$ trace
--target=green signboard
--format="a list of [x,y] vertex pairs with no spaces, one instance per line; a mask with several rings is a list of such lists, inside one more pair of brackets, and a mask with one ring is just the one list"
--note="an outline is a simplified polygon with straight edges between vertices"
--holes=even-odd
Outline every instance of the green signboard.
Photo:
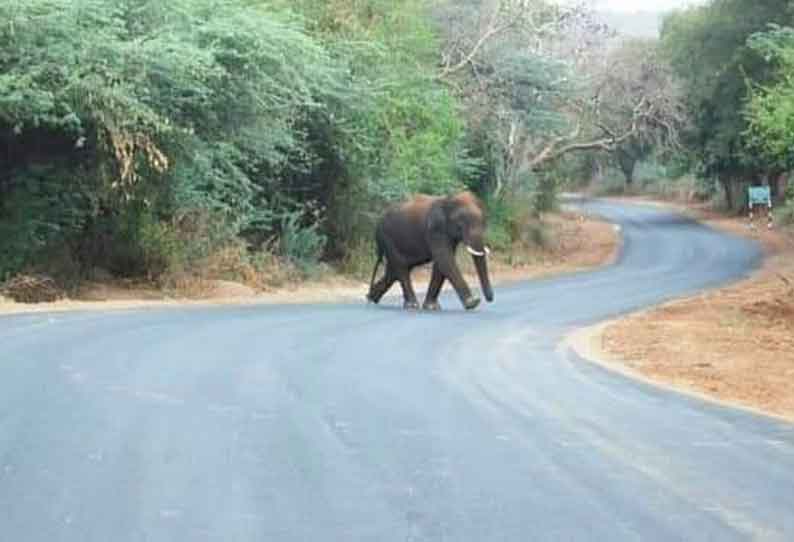
[[751,207],[755,205],[764,205],[771,206],[771,197],[770,188],[767,186],[760,186],[756,187],[749,187],[749,206]]

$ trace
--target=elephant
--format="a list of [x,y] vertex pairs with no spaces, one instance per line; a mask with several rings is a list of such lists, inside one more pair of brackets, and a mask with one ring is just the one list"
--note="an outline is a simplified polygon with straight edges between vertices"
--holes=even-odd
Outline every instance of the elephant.
[[[367,301],[377,304],[394,283],[399,281],[403,292],[404,308],[415,310],[419,307],[410,276],[412,268],[432,262],[432,272],[429,286],[423,306],[424,310],[441,310],[438,297],[445,281],[449,279],[466,311],[474,309],[480,304],[480,298],[472,293],[456,264],[455,255],[458,245],[462,243],[473,258],[483,294],[488,302],[492,302],[494,297],[488,272],[487,258],[491,250],[484,244],[486,217],[484,205],[472,192],[465,191],[451,196],[432,196],[421,194],[387,210],[378,223],[375,232],[377,257],[371,278]],[[385,257],[386,262],[385,275],[375,283],[378,269]]]

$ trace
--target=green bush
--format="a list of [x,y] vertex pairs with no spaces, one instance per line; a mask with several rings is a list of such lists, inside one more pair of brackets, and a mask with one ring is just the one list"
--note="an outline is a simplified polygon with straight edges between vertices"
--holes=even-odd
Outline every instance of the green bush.
[[376,257],[375,244],[372,235],[368,238],[362,237],[352,244],[339,265],[339,271],[346,275],[369,282],[375,262]]
[[284,258],[304,269],[316,266],[319,261],[327,239],[320,231],[318,222],[314,221],[306,222],[304,209],[284,214],[281,221],[281,232],[279,240],[279,246],[281,254]]
[[787,226],[794,225],[794,183],[789,183],[789,185],[784,196],[784,204],[776,208],[773,213],[775,223],[780,225]]
[[642,182],[641,192],[664,199],[669,199],[679,201],[705,201],[713,196],[716,189],[715,184],[696,177],[692,175],[687,175],[672,179],[660,177]]
[[668,168],[661,164],[655,160],[647,160],[636,163],[634,174],[634,183],[645,184],[670,178]]
[[608,196],[623,195],[629,193],[634,187],[627,187],[624,176],[615,169],[609,168],[599,183],[592,186],[595,196]]
[[539,239],[532,233],[532,225],[537,222],[537,213],[535,207],[535,197],[531,194],[512,194],[499,199],[492,198],[486,199],[486,206],[488,210],[488,242],[495,248],[499,250],[509,249],[514,243],[519,242],[533,244]]
[[538,176],[533,187],[533,197],[532,202],[535,213],[539,215],[542,213],[557,210],[558,206],[558,201],[559,189],[561,185],[561,179],[553,172],[549,172]]
[[[0,144],[12,159],[0,165],[0,279],[30,267],[50,268],[55,256],[66,267],[88,273],[101,268],[123,277],[207,276],[207,269],[247,269],[276,255],[286,268],[316,269],[328,257],[358,269],[369,266],[374,223],[386,204],[416,192],[447,194],[468,186],[484,193],[493,186],[495,152],[469,149],[467,117],[455,89],[438,79],[439,42],[427,1],[337,0],[331,2],[271,0],[192,0],[119,2],[114,0],[19,0],[0,4]],[[492,244],[503,248],[520,239],[541,238],[526,229],[533,216],[555,208],[560,176],[548,175],[521,177],[505,201],[488,203],[496,212],[491,224]]]
[[[394,4],[377,0],[326,2],[195,0],[117,2],[113,0],[21,0],[0,5],[0,143],[14,159],[0,166],[0,199],[3,203],[0,275],[13,273],[66,242],[84,268],[101,265],[121,275],[156,275],[169,268],[187,268],[237,239],[257,246],[275,235],[281,239],[280,253],[296,261],[316,261],[324,252],[339,257],[358,239],[370,235],[374,216],[389,202],[414,192],[447,193],[461,188],[474,167],[464,145],[465,128],[457,99],[433,76],[439,50],[423,0]],[[293,208],[313,200],[322,203],[323,215],[292,217]],[[46,183],[35,169],[48,168]]]
[[[347,110],[338,104],[356,104],[360,86],[350,84],[350,73],[345,59],[332,59],[326,47],[307,35],[299,24],[260,8],[231,0],[181,0],[165,3],[147,0],[125,5],[111,0],[23,0],[0,7],[0,141],[15,159],[4,167],[23,179],[37,178],[35,168],[47,167],[51,176],[47,193],[17,190],[15,181],[5,181],[8,171],[0,175],[0,197],[26,200],[14,215],[4,213],[3,228],[14,231],[3,238],[33,239],[29,249],[9,248],[16,260],[7,266],[18,268],[61,236],[73,238],[92,259],[102,251],[84,249],[93,243],[120,247],[103,251],[111,261],[102,262],[124,274],[157,273],[175,248],[155,246],[166,242],[162,231],[180,224],[185,215],[206,213],[236,229],[236,234],[278,229],[271,203],[295,187],[315,164],[319,150],[307,128],[334,113],[343,124]],[[66,221],[54,211],[53,193],[61,200],[74,196],[74,201],[60,201],[60,207],[81,220]],[[86,181],[75,191],[66,172],[78,165]],[[150,210],[145,229],[142,224],[141,205]],[[94,235],[118,237],[112,239],[86,239]]]
[[90,215],[92,202],[80,186],[80,172],[64,168],[59,164],[41,166],[37,165],[15,175],[7,182],[10,187],[0,201],[0,282],[26,269],[45,268],[49,273],[57,275],[61,269],[54,269],[47,265],[50,258],[49,251],[60,254],[62,248],[71,242],[70,233],[83,227]]
[[794,200],[790,199],[783,205],[777,208],[773,214],[775,224],[786,226],[790,226],[794,225]]

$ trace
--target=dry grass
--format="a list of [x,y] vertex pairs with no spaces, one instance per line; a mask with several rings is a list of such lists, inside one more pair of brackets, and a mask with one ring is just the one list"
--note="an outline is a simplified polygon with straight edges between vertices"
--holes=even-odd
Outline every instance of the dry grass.
[[53,302],[65,296],[63,291],[52,278],[46,275],[39,275],[21,274],[2,284],[0,291],[5,297],[21,303],[30,303]]

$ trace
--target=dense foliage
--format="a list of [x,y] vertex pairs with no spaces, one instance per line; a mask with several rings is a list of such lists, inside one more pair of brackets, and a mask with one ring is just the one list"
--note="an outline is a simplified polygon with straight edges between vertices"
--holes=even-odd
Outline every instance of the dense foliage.
[[[772,150],[785,110],[784,101],[773,95],[784,89],[775,86],[777,81],[785,81],[792,67],[784,62],[773,62],[773,57],[782,60],[771,43],[786,34],[774,30],[768,39],[763,36],[773,24],[786,25],[794,23],[790,3],[786,0],[760,0],[751,3],[745,0],[712,0],[702,5],[675,12],[664,21],[662,40],[673,66],[683,81],[693,122],[684,139],[689,156],[701,177],[718,181],[729,206],[737,210],[746,204],[745,188],[750,184],[777,178],[787,167],[778,160],[771,160],[768,152],[759,153],[758,149]],[[754,102],[748,105],[755,91],[769,85],[777,89],[761,93]],[[777,183],[772,182],[773,191],[778,198]]]
[[794,29],[778,27],[768,32],[752,35],[747,44],[768,62],[775,66],[775,80],[770,84],[762,84],[755,87],[747,111],[749,143],[751,148],[759,150],[770,163],[783,168],[790,168],[794,163],[794,156],[791,151],[794,147]]
[[586,182],[618,167],[628,180],[696,170],[704,181],[718,180],[731,203],[740,205],[739,188],[750,179],[777,177],[791,167],[794,51],[788,1],[762,0],[748,10],[746,0],[717,0],[672,14],[665,21],[661,40],[625,40],[611,33],[582,2],[560,3],[543,0],[173,0],[19,0],[0,4],[0,281],[21,272],[45,272],[63,281],[93,275],[166,279],[211,268],[213,274],[240,276],[273,261],[307,271],[321,260],[350,263],[359,253],[369,255],[373,222],[386,205],[413,192],[448,193],[465,187],[477,191],[492,209],[494,241],[503,247],[517,237],[516,220],[552,208],[560,186],[572,180]]
[[465,172],[462,125],[453,97],[427,76],[435,54],[428,25],[382,3],[349,2],[352,20],[338,21],[342,2],[306,3],[305,18],[276,4],[221,0],[179,0],[165,3],[152,0],[25,0],[0,6],[0,229],[0,276],[28,266],[49,264],[56,248],[78,268],[106,267],[115,274],[156,274],[171,266],[187,266],[226,244],[243,240],[255,248],[276,234],[287,257],[317,259],[326,248],[341,251],[368,221],[367,211],[412,191],[442,192],[460,185]]

